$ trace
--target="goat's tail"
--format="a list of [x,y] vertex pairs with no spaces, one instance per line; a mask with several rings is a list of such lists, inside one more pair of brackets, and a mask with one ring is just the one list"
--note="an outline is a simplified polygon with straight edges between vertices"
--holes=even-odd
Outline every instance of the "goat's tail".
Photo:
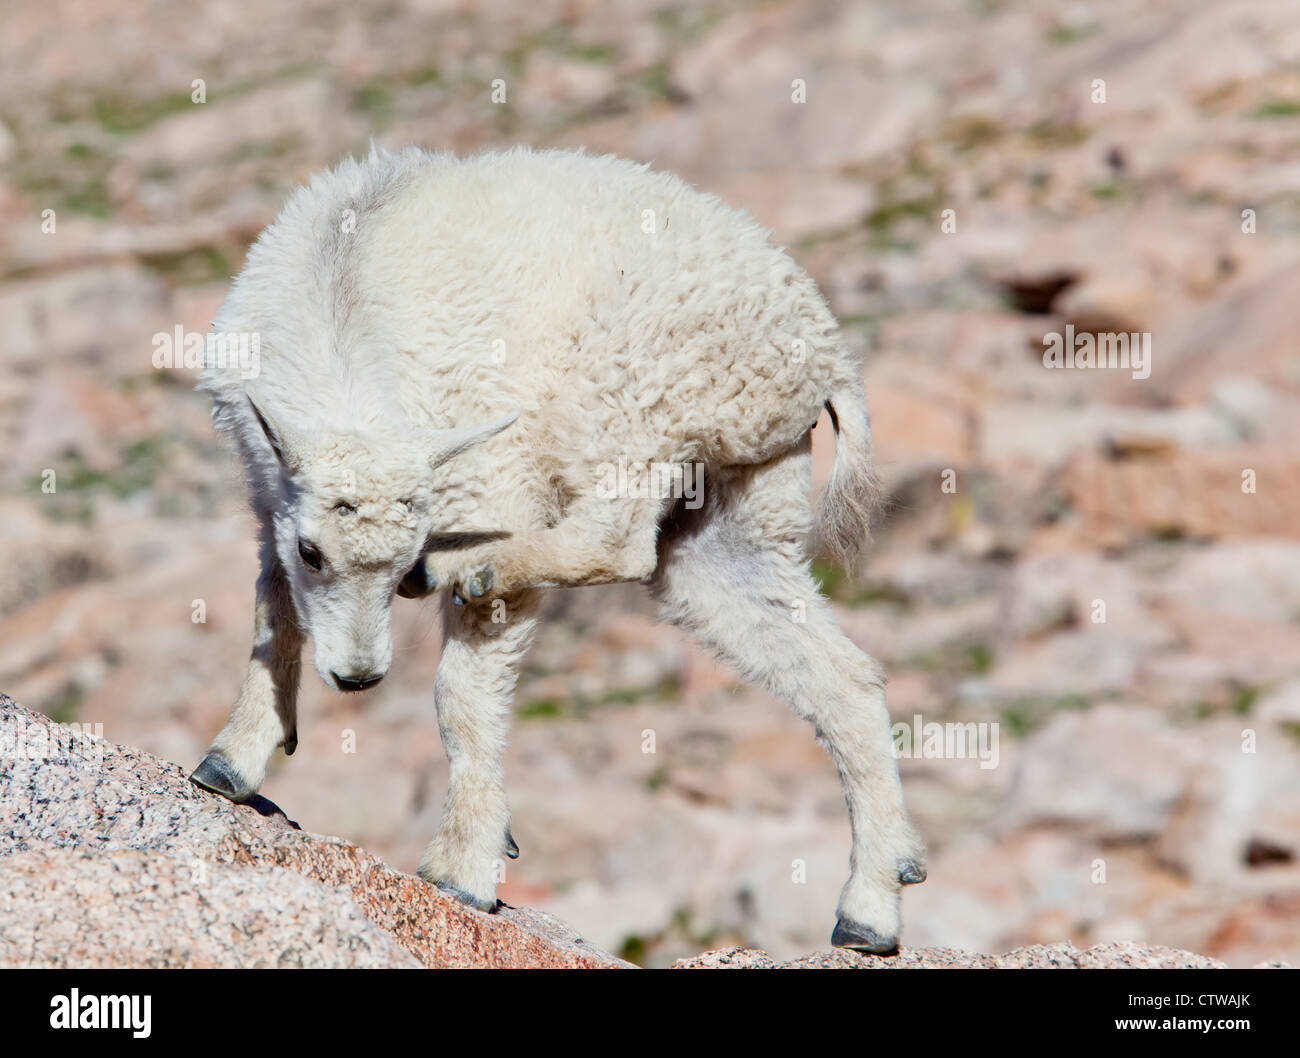
[[856,378],[833,391],[826,404],[835,434],[835,456],[830,478],[820,497],[816,514],[817,532],[823,549],[851,575],[857,573],[869,536],[870,524],[883,505],[879,482],[873,463],[869,416],[861,381]]

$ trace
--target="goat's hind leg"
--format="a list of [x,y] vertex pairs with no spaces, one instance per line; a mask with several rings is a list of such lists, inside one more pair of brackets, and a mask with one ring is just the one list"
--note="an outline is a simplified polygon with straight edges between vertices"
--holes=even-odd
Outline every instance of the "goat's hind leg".
[[667,618],[696,634],[747,678],[788,701],[797,714],[810,721],[835,762],[848,806],[853,837],[849,879],[841,892],[832,944],[882,954],[896,950],[900,926],[900,886],[925,879],[923,850],[904,809],[880,667],[837,628],[808,568],[802,549],[808,521],[806,445],[771,463],[734,473],[730,479],[713,482],[704,511],[666,525],[659,568],[652,585]]
[[269,761],[277,747],[283,746],[287,755],[293,753],[297,744],[296,704],[304,636],[298,624],[287,579],[277,557],[268,518],[263,525],[261,554],[262,568],[256,587],[254,643],[244,682],[227,722],[190,778],[196,784],[240,804],[253,798],[264,779]]
[[668,502],[653,498],[586,499],[572,508],[557,526],[528,533],[516,533],[507,539],[458,552],[432,553],[425,557],[423,589],[446,586],[460,599],[492,598],[536,587],[572,587],[640,581],[650,576],[657,563],[656,547],[659,523]]

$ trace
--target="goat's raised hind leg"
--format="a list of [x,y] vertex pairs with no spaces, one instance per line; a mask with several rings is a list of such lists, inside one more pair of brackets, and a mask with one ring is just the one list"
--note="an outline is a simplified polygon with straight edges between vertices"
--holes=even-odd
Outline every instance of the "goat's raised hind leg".
[[421,877],[469,905],[488,912],[497,908],[496,890],[506,859],[519,854],[510,833],[509,811],[504,788],[503,762],[512,700],[520,665],[535,633],[539,592],[522,592],[488,602],[457,606],[443,599],[444,641],[434,690],[440,732],[449,764],[448,789],[439,830],[425,852],[418,870]]
[[671,501],[657,498],[618,498],[604,499],[585,497],[582,503],[575,504],[557,526],[530,532],[520,532],[490,544],[454,551],[426,554],[414,595],[446,586],[460,601],[503,596],[535,587],[571,587],[641,581],[653,574],[657,561],[656,547],[659,524]]
[[297,623],[289,585],[277,558],[268,528],[263,534],[262,569],[256,588],[254,644],[243,684],[227,722],[190,778],[196,784],[240,804],[252,800],[265,777],[268,764],[276,748],[283,746],[287,755],[293,753],[297,745],[296,704],[304,636]]
[[900,886],[925,879],[924,850],[905,813],[880,668],[836,627],[802,556],[808,517],[806,452],[800,449],[770,464],[738,472],[729,480],[715,482],[704,511],[665,528],[661,562],[652,585],[666,618],[694,633],[744,676],[788,701],[796,712],[810,721],[837,766],[849,812],[853,838],[849,879],[841,892],[832,944],[877,954],[896,951],[900,927]]

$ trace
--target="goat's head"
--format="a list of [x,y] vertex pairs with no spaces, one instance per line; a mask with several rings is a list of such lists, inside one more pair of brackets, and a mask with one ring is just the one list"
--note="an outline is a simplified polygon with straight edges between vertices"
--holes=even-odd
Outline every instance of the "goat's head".
[[254,404],[253,412],[281,467],[282,500],[273,518],[274,548],[289,587],[300,624],[313,637],[315,667],[325,684],[344,691],[362,690],[382,680],[391,661],[390,607],[400,583],[423,556],[435,518],[437,498],[431,470],[507,428],[517,417],[518,412],[483,426],[438,430],[412,427],[405,430],[329,430],[315,436],[287,428]]

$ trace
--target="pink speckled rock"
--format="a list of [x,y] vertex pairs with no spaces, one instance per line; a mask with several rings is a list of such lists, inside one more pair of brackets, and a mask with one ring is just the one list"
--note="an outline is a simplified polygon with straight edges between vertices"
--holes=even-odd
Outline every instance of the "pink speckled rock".
[[836,950],[814,953],[788,962],[777,962],[761,951],[738,948],[709,952],[694,958],[677,960],[673,968],[688,969],[722,968],[735,969],[813,968],[832,969],[909,969],[964,968],[974,969],[1049,968],[1107,969],[1122,968],[1224,968],[1226,963],[1205,956],[1158,946],[1144,946],[1131,943],[1111,943],[1080,950],[1067,943],[1024,947],[999,956],[983,955],[947,948],[903,949],[897,956],[883,957]]
[[[550,916],[529,909],[505,908],[493,916],[467,908],[415,877],[398,872],[351,843],[298,830],[279,814],[266,815],[196,789],[180,767],[137,750],[88,739],[0,695],[0,967],[512,967],[609,968],[629,965],[591,946]],[[950,949],[906,949],[891,959],[832,949],[780,963],[761,951],[735,947],[677,961],[677,968],[1200,968],[1226,965],[1208,957],[1161,947],[1111,943],[1084,950],[1062,944],[1031,946],[995,957]]]
[[551,916],[512,907],[490,916],[467,908],[415,877],[400,873],[347,841],[298,831],[282,815],[264,815],[194,788],[180,767],[139,751],[88,738],[0,695],[0,966],[79,967],[138,966],[163,967],[531,967],[598,968],[628,965],[585,943]]

